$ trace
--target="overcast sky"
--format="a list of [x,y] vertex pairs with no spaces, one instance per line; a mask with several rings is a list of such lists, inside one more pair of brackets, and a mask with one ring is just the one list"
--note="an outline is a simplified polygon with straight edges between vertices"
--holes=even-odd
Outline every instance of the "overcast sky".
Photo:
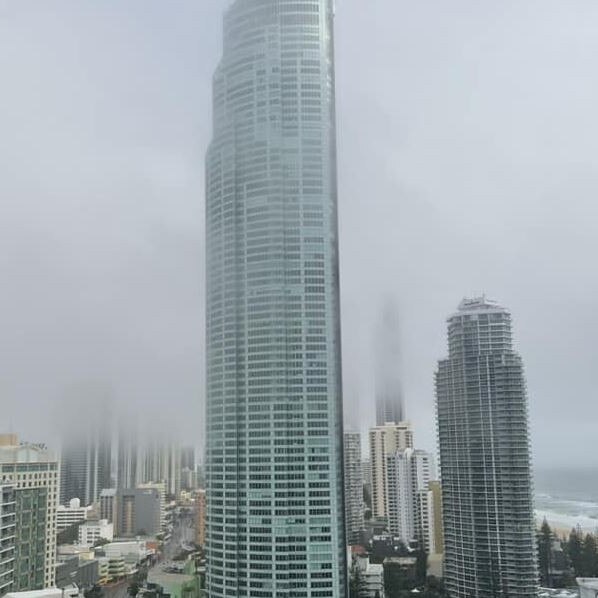
[[[337,64],[344,373],[348,423],[366,427],[373,418],[374,335],[378,315],[388,297],[396,297],[401,323],[401,365],[407,412],[414,425],[417,445],[434,449],[433,376],[437,359],[446,354],[445,320],[464,295],[484,293],[512,309],[517,345],[526,365],[531,409],[535,464],[598,464],[594,443],[598,406],[596,383],[598,323],[598,3],[594,0],[503,0],[496,2],[473,0],[337,0]],[[115,404],[143,407],[160,421],[175,421],[185,439],[203,444],[203,160],[211,129],[210,80],[219,56],[222,0],[0,0],[0,423],[33,440],[51,440],[62,398],[76,389],[109,388]]]

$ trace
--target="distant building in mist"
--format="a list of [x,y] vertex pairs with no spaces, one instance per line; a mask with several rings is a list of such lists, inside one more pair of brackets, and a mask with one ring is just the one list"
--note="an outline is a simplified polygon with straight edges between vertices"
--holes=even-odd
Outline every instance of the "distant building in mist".
[[112,523],[116,522],[117,518],[117,489],[113,488],[103,489],[100,494],[99,507],[100,515],[100,519],[104,519]]
[[79,498],[84,506],[97,502],[102,489],[111,487],[112,483],[111,475],[112,455],[112,431],[109,413],[100,406],[95,405],[90,407],[88,411],[84,416],[84,421],[77,422],[65,429],[62,440],[61,464],[60,502],[65,506],[71,499]]
[[386,483],[387,473],[387,457],[393,455],[397,452],[413,447],[413,433],[409,422],[402,422],[398,423],[389,423],[371,428],[369,432],[369,447],[371,466],[372,504],[372,516],[379,518],[387,518],[387,487]]
[[30,444],[19,444],[15,435],[0,435],[0,595],[10,592],[41,589],[53,586],[55,581],[56,553],[56,518],[58,483],[58,462],[50,452],[42,446]]
[[137,422],[132,423],[128,421],[119,423],[117,439],[117,461],[116,484],[116,488],[133,488],[143,480],[141,464],[141,459],[142,449],[139,436]]
[[163,509],[160,489],[153,487],[145,488],[125,489],[119,490],[116,497],[117,505],[117,517],[115,523],[114,533],[120,537],[134,537],[140,535],[157,535],[161,530]]
[[180,467],[180,488],[188,491],[197,488],[197,475],[196,466],[195,447],[191,446],[186,446],[181,448]]
[[196,467],[195,447],[191,446],[185,446],[180,449],[181,454],[180,461],[180,465],[181,469],[187,468],[192,471],[195,471]]
[[379,426],[388,423],[398,423],[405,420],[405,413],[401,374],[401,358],[399,320],[395,307],[392,303],[387,303],[382,313],[382,317],[379,323],[376,336],[375,359],[375,373],[376,424]]
[[181,489],[181,480],[182,470],[185,465],[190,464],[194,467],[194,449],[187,447],[183,450],[178,441],[171,432],[166,432],[142,425],[137,421],[122,421],[119,425],[117,440],[117,456],[116,489],[133,489],[141,484],[154,483],[164,483],[167,496],[178,496]]
[[145,441],[142,449],[141,468],[141,474],[139,478],[142,483],[157,482],[164,482],[167,496],[178,496],[181,489],[181,448],[177,441],[168,437],[152,436]]
[[372,478],[371,461],[368,457],[367,459],[362,459],[362,476],[364,487],[365,492],[370,498],[371,503],[372,489]]
[[538,583],[533,511],[527,400],[522,360],[512,347],[511,315],[505,308],[483,297],[464,301],[448,320],[449,357],[439,362],[436,377],[436,398],[443,502],[445,584],[451,598],[530,598],[535,596]]
[[344,437],[344,465],[345,509],[347,544],[352,545],[359,544],[361,531],[364,523],[363,494],[363,477],[361,455],[361,435],[357,432],[345,432]]

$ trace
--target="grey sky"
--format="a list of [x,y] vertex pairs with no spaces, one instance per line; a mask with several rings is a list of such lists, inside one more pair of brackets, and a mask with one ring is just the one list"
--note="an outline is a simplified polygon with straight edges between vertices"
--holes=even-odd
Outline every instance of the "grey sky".
[[[433,376],[436,360],[445,354],[445,319],[464,295],[484,292],[512,309],[518,346],[526,362],[536,463],[596,462],[592,441],[598,408],[594,373],[598,332],[598,138],[597,3],[593,0],[518,0],[484,1],[338,0],[337,29],[339,150],[343,332],[347,416],[351,424],[373,421],[373,338],[378,312],[389,294],[400,298],[405,403],[420,445],[434,447]],[[3,277],[0,298],[0,422],[33,439],[51,440],[50,426],[65,390],[86,383],[112,387],[116,402],[147,407],[161,420],[174,419],[184,435],[200,444],[203,365],[203,159],[211,128],[210,81],[219,53],[222,0],[0,0],[0,271]]]

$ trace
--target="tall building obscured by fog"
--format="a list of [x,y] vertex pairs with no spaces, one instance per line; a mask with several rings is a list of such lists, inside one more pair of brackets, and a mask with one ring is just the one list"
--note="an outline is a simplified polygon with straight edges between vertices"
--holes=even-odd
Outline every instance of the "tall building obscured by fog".
[[90,415],[89,419],[71,427],[63,437],[61,456],[61,475],[60,498],[61,504],[67,504],[72,498],[79,498],[84,507],[98,501],[101,490],[112,486],[111,473],[112,446],[111,427],[111,421],[102,417],[94,417]]
[[207,158],[207,416],[208,548],[207,589],[210,597],[340,597],[346,594],[346,565],[344,529],[342,405],[340,343],[333,37],[333,0],[236,0],[225,15],[223,56],[214,78],[214,134]]
[[448,319],[449,357],[439,362],[436,378],[437,411],[442,487],[445,557],[445,586],[451,597],[506,598],[532,597],[536,595],[537,580],[528,425],[528,409],[522,360],[512,347],[511,316],[506,309],[482,297],[461,302],[457,312]]
[[380,426],[386,423],[398,423],[404,421],[405,416],[401,374],[400,335],[398,313],[392,303],[387,303],[383,309],[376,336],[375,365],[376,424]]
[[18,442],[14,435],[0,435],[0,596],[13,591],[37,590],[54,586],[55,579],[56,557],[56,519],[58,484],[58,461],[42,446]]
[[359,544],[360,538],[360,532],[364,525],[363,476],[361,453],[361,437],[359,432],[345,432],[344,437],[344,465],[345,503],[346,527],[347,541],[349,545],[354,545]]
[[120,424],[118,432],[117,461],[116,484],[117,488],[134,488],[142,481],[141,447],[139,441],[139,436],[135,425],[128,422],[125,424]]
[[143,444],[142,451],[142,469],[138,481],[143,483],[156,482],[163,482],[165,486],[165,490],[167,495],[175,497],[179,495],[181,486],[181,451],[179,443],[174,439],[166,435],[163,437],[153,437],[149,439]]

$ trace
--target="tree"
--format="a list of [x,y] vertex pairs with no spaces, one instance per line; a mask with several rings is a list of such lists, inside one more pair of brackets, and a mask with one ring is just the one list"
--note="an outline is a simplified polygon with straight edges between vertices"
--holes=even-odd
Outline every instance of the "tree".
[[64,529],[57,534],[57,545],[66,544],[72,544],[78,541],[78,531],[80,526],[83,522],[77,522]]
[[423,550],[419,550],[416,555],[417,558],[415,575],[417,585],[424,585],[426,580],[427,574],[427,562],[428,558],[427,553]]
[[353,564],[351,568],[350,574],[349,591],[349,598],[358,598],[359,594],[359,589],[361,582],[361,574],[359,568],[356,564]]
[[582,542],[578,529],[573,528],[570,533],[568,542],[566,544],[566,552],[574,571],[576,577],[582,577]]
[[97,584],[94,584],[94,586],[88,590],[84,591],[84,597],[87,598],[102,598],[103,596],[103,591],[101,587]]
[[598,548],[594,534],[587,534],[584,539],[581,550],[581,565],[582,577],[596,577],[598,574]]
[[552,551],[553,533],[546,519],[544,519],[538,537],[538,558],[541,581],[542,585],[546,587],[553,587],[552,572]]
[[446,596],[442,580],[437,578],[433,576],[427,578],[425,586],[423,592],[421,596],[423,598],[444,598]]
[[384,576],[385,598],[400,598],[406,593],[412,590],[416,585],[413,573],[402,567],[399,563],[390,561],[384,564]]
[[128,596],[136,597],[140,590],[140,584],[134,581],[128,586],[127,591]]

